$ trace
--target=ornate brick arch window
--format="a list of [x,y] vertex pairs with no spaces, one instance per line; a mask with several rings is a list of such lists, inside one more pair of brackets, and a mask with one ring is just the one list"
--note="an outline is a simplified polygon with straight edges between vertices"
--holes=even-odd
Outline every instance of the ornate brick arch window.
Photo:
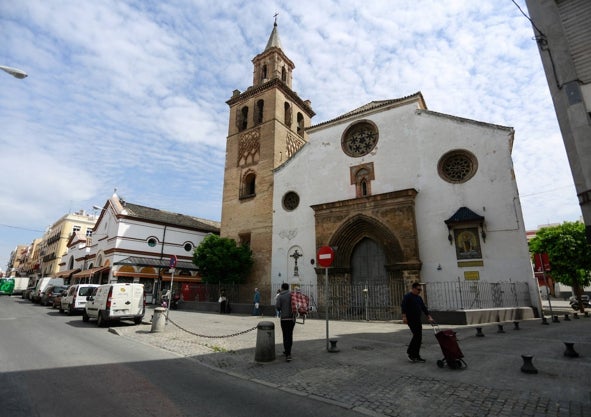
[[371,182],[375,179],[373,162],[354,166],[350,168],[350,174],[351,184],[354,184],[356,189],[356,197],[358,198],[365,197],[371,195]]

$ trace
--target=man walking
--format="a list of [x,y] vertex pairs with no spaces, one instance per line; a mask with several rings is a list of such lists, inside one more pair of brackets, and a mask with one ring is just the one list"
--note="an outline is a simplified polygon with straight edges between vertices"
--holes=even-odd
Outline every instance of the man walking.
[[276,309],[279,310],[281,327],[283,339],[284,352],[287,363],[292,360],[291,356],[291,352],[293,341],[293,333],[295,325],[295,318],[292,310],[291,301],[291,294],[289,290],[289,284],[283,283],[281,287],[281,291],[276,300]]
[[411,291],[404,295],[401,304],[403,324],[404,323],[408,325],[413,335],[411,341],[408,346],[407,352],[409,360],[414,363],[424,363],[425,361],[420,355],[420,351],[422,340],[422,330],[421,315],[422,311],[426,315],[429,322],[433,322],[434,321],[430,314],[421,297],[420,294],[422,290],[419,282],[412,283]]

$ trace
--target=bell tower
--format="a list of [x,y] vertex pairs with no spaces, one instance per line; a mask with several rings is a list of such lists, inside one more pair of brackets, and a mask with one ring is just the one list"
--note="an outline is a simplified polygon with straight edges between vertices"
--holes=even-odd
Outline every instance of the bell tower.
[[292,157],[307,140],[306,128],[310,126],[314,113],[309,100],[303,101],[292,89],[292,73],[295,66],[283,51],[276,21],[264,51],[253,58],[253,83],[243,92],[236,90],[227,102],[230,108],[228,135],[227,139],[221,223],[221,236],[235,239],[238,243],[249,244],[252,250],[255,262],[247,283],[251,286],[260,288],[265,303],[265,294],[270,294],[273,221],[273,171]]

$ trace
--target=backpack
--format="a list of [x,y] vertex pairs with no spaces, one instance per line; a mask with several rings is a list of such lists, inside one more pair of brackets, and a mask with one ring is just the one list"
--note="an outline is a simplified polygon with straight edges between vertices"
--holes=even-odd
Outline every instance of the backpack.
[[292,291],[291,294],[291,305],[293,314],[295,318],[302,317],[305,322],[305,318],[309,311],[309,305],[310,305],[308,296],[298,291]]

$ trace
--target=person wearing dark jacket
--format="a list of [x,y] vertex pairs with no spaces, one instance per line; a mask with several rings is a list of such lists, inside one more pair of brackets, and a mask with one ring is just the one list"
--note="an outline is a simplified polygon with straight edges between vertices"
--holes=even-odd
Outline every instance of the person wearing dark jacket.
[[420,295],[422,290],[419,282],[412,283],[411,291],[404,295],[401,303],[402,317],[403,323],[408,325],[413,335],[408,347],[407,352],[409,360],[414,363],[417,362],[422,363],[426,361],[420,356],[420,351],[422,340],[422,330],[421,313],[424,313],[427,317],[427,319],[430,323],[434,321],[429,312]]
[[279,311],[281,327],[283,339],[284,352],[287,363],[292,360],[291,356],[291,352],[293,341],[293,333],[295,325],[295,318],[292,311],[291,298],[291,294],[289,290],[289,284],[283,283],[281,287],[281,291],[276,298],[276,309]]

